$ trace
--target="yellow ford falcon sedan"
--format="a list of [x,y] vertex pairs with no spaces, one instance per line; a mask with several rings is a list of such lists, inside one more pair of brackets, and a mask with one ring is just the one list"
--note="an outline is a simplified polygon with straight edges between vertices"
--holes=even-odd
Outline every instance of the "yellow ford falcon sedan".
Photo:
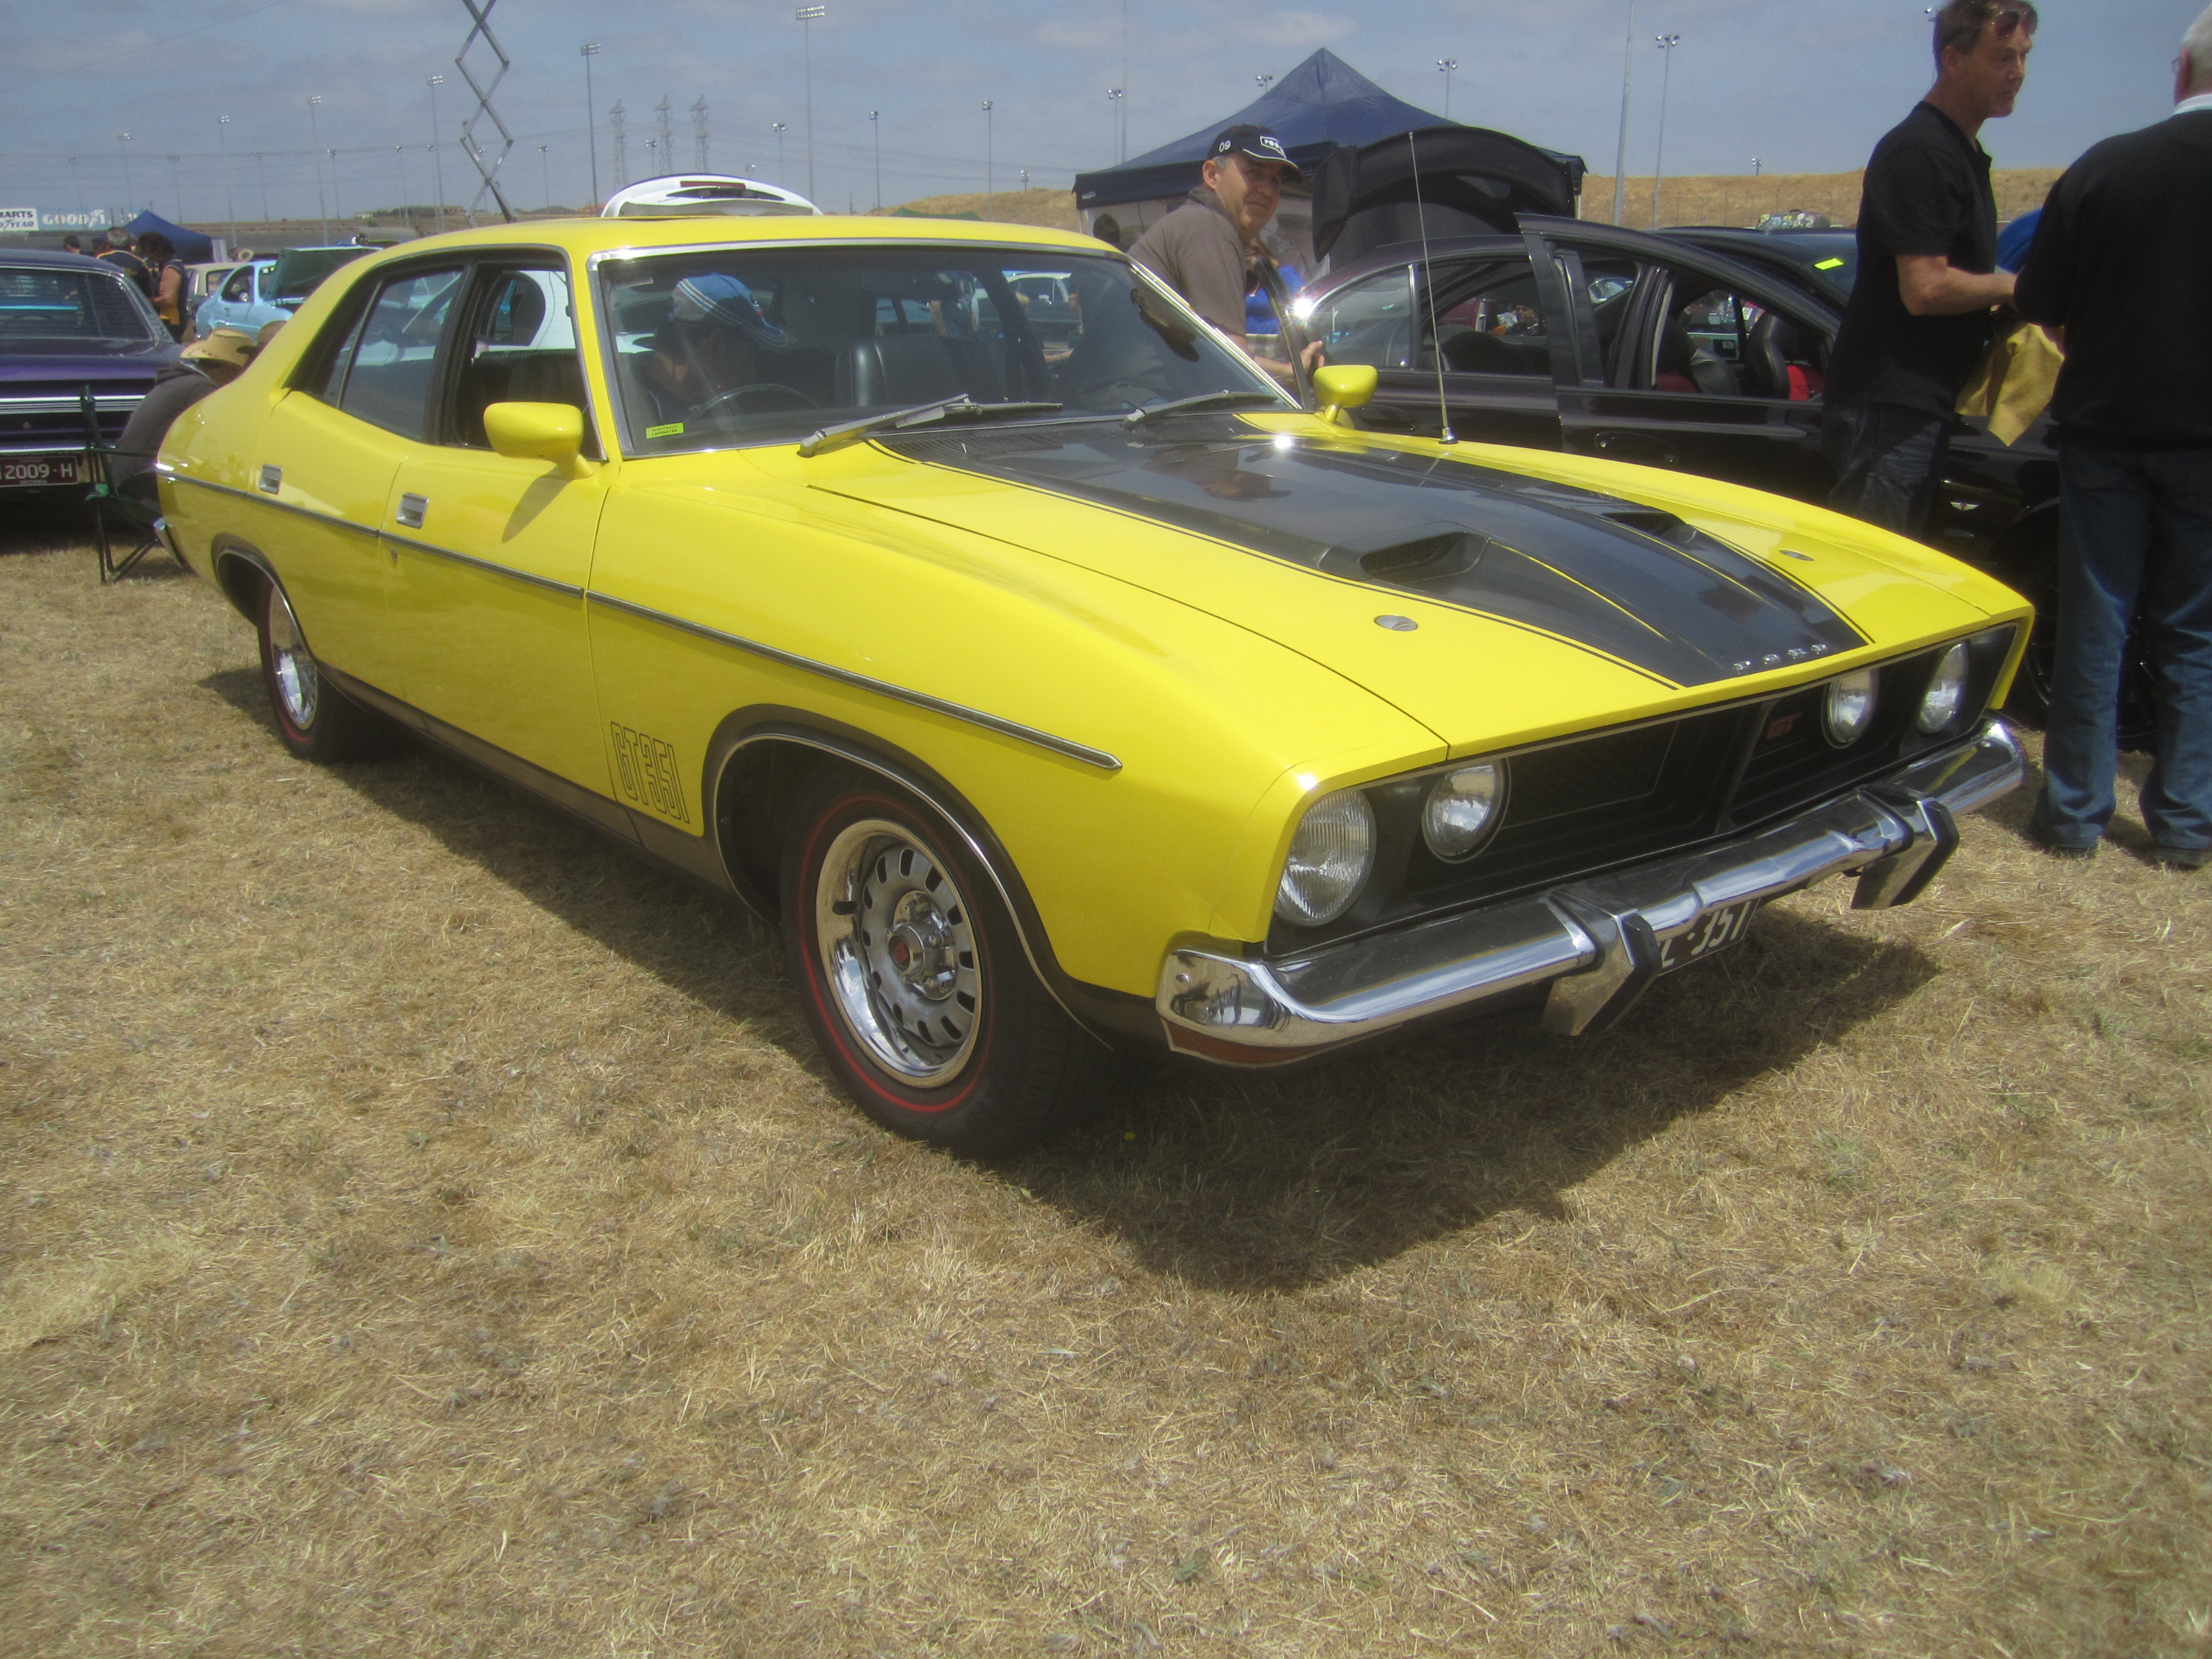
[[360,756],[408,732],[483,766],[781,923],[800,998],[830,1065],[860,1105],[895,1129],[976,1153],[1028,1144],[1079,1109],[1111,1046],[1146,1041],[1227,1066],[1278,1066],[1441,1017],[1522,1006],[1562,1035],[1602,1030],[1657,977],[1735,941],[1762,901],[1844,872],[1869,908],[1911,900],[1956,847],[1958,815],[2016,786],[2023,763],[1993,708],[2012,677],[2029,609],[2009,591],[1916,544],[1817,509],[1723,484],[1602,461],[1361,433],[1343,420],[1372,371],[1325,371],[1320,413],[1305,411],[1171,295],[1100,242],[1016,226],[823,217],[547,222],[432,237],[356,264],[323,286],[244,376],[183,416],[161,453],[162,501],[173,548],[254,623],[282,740],[305,760]]

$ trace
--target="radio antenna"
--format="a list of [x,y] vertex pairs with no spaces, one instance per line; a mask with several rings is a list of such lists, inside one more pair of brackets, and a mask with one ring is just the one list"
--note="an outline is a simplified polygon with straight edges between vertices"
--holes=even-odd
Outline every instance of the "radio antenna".
[[1435,305],[1434,275],[1430,261],[1428,233],[1420,189],[1418,157],[1414,132],[1409,129],[1407,137],[1422,250],[1422,267],[1425,287],[1439,409],[1440,443],[1449,447],[1458,441],[1451,428],[1444,389],[1443,368]]

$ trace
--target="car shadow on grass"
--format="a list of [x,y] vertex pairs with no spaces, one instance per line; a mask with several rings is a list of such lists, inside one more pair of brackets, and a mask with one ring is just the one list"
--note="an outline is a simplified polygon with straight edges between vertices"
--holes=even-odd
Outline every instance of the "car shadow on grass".
[[[1205,1288],[1247,1292],[1318,1284],[1507,1212],[1562,1216],[1569,1193],[1625,1152],[1804,1057],[1912,994],[1937,971],[1917,947],[1870,940],[1785,908],[1761,915],[1741,946],[1658,983],[1620,1026],[1599,1037],[1565,1040],[1540,1032],[1533,1008],[1419,1036],[1287,1073],[1250,1074],[1163,1060],[1110,1067],[1109,1103],[1097,1121],[1043,1148],[979,1171],[1117,1239],[1147,1268]],[[773,933],[722,901],[457,761],[419,750],[332,770],[370,806],[393,814],[691,1000],[775,1042],[836,1092],[788,992]],[[200,682],[274,732],[258,673],[236,669]]]

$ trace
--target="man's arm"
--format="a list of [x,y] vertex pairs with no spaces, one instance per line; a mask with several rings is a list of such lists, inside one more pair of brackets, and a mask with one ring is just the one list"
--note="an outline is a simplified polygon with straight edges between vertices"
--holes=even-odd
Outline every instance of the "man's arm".
[[1958,269],[1942,255],[1898,255],[1899,295],[1905,309],[1915,317],[1963,314],[2013,303],[2016,280],[2013,273],[2000,270],[1984,275]]

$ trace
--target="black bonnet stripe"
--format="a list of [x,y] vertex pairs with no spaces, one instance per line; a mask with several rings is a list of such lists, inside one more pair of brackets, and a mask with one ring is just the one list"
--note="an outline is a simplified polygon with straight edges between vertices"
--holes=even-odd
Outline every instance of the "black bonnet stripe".
[[1097,424],[902,438],[889,447],[911,458],[1093,501],[1317,570],[1540,629],[1604,653],[1680,685],[1705,684],[1856,648],[1864,637],[1807,589],[1666,513],[1612,496],[1463,462],[1299,438],[1285,445],[1225,418],[1184,418],[1166,433]]

